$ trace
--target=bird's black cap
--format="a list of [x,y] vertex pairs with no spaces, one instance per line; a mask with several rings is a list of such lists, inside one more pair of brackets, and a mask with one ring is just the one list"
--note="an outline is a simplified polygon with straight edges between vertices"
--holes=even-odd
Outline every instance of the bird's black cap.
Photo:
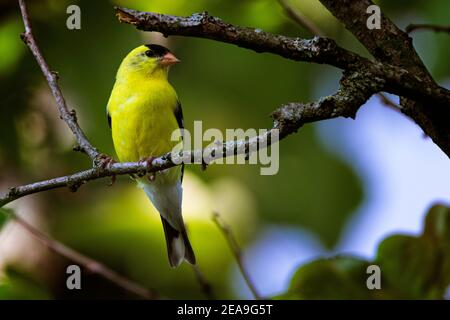
[[152,51],[153,55],[157,57],[163,57],[166,53],[170,52],[170,50],[163,46],[155,44],[146,44],[145,46]]

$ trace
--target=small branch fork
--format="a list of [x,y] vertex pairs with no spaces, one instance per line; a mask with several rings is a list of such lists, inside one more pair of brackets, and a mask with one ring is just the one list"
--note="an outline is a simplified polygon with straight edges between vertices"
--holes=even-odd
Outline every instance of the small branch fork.
[[[287,16],[291,19],[301,27],[305,29],[313,35],[318,36],[324,37],[325,33],[321,29],[305,16],[300,12],[289,5],[286,0],[278,0],[279,4],[283,9]],[[402,108],[388,98],[384,93],[378,93],[382,103],[386,106],[397,111]]]
[[[339,1],[329,0],[319,0],[359,41],[372,55],[375,59],[383,65],[394,65],[406,70],[408,74],[412,75],[421,80],[423,84],[427,83],[431,85],[435,82],[414,47],[411,37],[405,32],[400,29],[385,15],[381,13],[380,29],[368,30],[366,9],[375,4],[370,0],[343,0]],[[450,117],[450,102],[443,102],[437,109],[434,99],[419,99],[413,95],[396,93],[388,90],[382,90],[400,96],[401,111],[421,127],[425,134],[429,136],[437,146],[450,157],[450,127],[447,121]],[[445,90],[444,95],[448,95],[449,90]]]

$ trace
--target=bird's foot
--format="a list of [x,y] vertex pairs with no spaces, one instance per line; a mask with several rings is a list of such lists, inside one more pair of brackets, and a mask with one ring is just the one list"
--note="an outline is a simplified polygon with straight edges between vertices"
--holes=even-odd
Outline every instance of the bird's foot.
[[[116,162],[113,158],[108,156],[104,154],[101,154],[94,162],[95,165],[102,170],[109,169],[112,164],[116,163]],[[107,186],[113,186],[116,180],[116,175],[111,175],[111,179]]]
[[[153,168],[152,163],[155,158],[156,157],[151,156],[147,158],[144,158],[142,161],[146,163],[147,169],[147,170],[151,170]],[[154,182],[156,178],[156,173],[154,172],[150,172],[152,173],[147,174],[147,178],[150,182]]]
[[113,186],[115,184],[116,180],[116,175],[112,175],[110,181],[107,185],[109,187]]
[[147,179],[151,182],[154,182],[156,179],[156,173],[151,173],[147,175]]
[[103,154],[100,154],[94,161],[94,165],[99,168],[104,169],[110,168],[109,167],[113,164],[117,162],[111,157],[107,155]]

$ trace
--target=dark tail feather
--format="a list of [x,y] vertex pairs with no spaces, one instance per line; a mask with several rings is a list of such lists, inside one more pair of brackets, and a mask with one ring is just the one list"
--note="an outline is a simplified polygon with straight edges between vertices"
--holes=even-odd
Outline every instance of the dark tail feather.
[[196,259],[185,229],[183,228],[181,232],[171,226],[169,222],[167,221],[161,216],[166,242],[169,261],[171,267],[176,267],[180,265],[183,260],[185,260],[192,264],[196,264]]
[[196,258],[194,252],[192,248],[188,237],[185,228],[182,233],[182,235],[185,247],[185,254],[184,256],[185,260],[189,262],[190,264],[195,265],[196,263]]

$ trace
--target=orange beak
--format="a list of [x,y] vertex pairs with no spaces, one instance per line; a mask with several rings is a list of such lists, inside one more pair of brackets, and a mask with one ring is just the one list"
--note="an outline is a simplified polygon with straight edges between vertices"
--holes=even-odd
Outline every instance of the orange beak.
[[172,53],[168,52],[162,57],[159,63],[164,66],[170,66],[175,64],[181,61],[175,57]]

